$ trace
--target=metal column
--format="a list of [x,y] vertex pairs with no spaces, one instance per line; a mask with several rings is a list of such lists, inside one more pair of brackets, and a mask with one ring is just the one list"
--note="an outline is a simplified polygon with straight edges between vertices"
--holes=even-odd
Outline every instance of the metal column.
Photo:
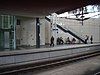
[[39,18],[36,18],[36,48],[40,48],[40,23]]

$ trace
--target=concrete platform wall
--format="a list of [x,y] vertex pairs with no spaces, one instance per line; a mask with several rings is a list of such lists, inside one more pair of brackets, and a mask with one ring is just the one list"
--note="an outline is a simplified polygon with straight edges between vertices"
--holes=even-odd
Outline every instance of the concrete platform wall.
[[6,52],[8,51],[2,52],[0,54],[0,68],[3,68],[9,66],[13,66],[17,65],[26,64],[38,62],[49,61],[47,60],[52,60],[60,58],[67,57],[71,56],[85,53],[95,51],[97,50],[98,52],[100,49],[100,45],[98,44],[94,44],[96,45],[80,45],[72,46],[64,47],[46,48],[36,49],[32,50],[34,49],[30,50],[24,50],[14,51],[10,51]]

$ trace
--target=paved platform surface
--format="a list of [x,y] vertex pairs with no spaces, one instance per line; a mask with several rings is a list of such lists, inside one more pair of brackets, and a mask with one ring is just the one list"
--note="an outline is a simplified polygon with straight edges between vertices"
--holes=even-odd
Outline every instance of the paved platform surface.
[[78,44],[64,45],[57,45],[53,47],[45,48],[37,48],[29,49],[15,50],[10,51],[8,50],[2,51],[0,52],[0,56],[6,55],[17,54],[27,53],[36,52],[49,51],[57,50],[62,49],[64,49],[77,48],[91,46],[100,45],[100,43],[95,43],[97,44]]
[[67,63],[64,65],[59,66],[48,69],[43,69],[35,71],[28,73],[22,73],[17,75],[95,75],[93,74],[99,71],[100,71],[100,56],[96,56],[94,57],[83,60],[68,64]]

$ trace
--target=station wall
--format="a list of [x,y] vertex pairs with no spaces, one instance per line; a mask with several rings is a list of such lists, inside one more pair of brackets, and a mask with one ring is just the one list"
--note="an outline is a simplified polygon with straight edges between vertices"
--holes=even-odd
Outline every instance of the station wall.
[[[20,25],[16,25],[16,34],[17,46],[32,46],[36,45],[36,19],[34,18],[19,18],[20,20]],[[40,22],[40,43],[41,45],[45,45],[45,19],[42,19],[41,17]]]
[[[92,18],[88,20],[84,21],[84,25],[82,27],[81,21],[71,20],[63,18],[59,18],[61,19],[56,20],[57,22],[55,23],[59,23],[59,24],[71,29],[76,32],[79,33],[79,34],[84,36],[87,35],[90,37],[92,34],[93,36],[93,42],[100,42],[100,17],[99,19],[93,18],[92,20]],[[20,21],[20,25],[16,25],[16,32],[17,46],[24,46],[22,45],[28,46],[32,46],[36,45],[36,22],[35,18],[28,18],[20,19],[19,17]],[[49,21],[48,21],[44,18],[40,18],[40,24],[41,22],[40,29],[40,41],[41,45],[50,44],[50,37],[53,35],[57,36],[55,38],[55,45],[56,43],[56,38],[59,37],[63,37],[64,42],[66,38],[69,37],[70,37],[71,40],[73,37],[74,36],[69,35],[71,34],[65,33],[59,29],[58,30],[58,31],[53,30],[53,27]],[[76,39],[78,44],[79,40]],[[90,42],[90,41],[91,40],[87,41]]]
[[[81,35],[85,37],[87,34],[90,38],[91,35],[93,35],[93,42],[98,43],[96,42],[100,42],[100,18],[92,18],[84,21],[83,24],[83,26],[81,22],[82,21],[73,20],[62,18],[58,18],[56,23],[62,25],[62,26],[72,30],[74,32],[79,33],[77,34]],[[56,33],[57,35],[57,37],[63,37],[63,40],[65,40],[65,38],[70,37],[71,40],[73,37],[74,36],[69,35],[71,34],[65,33],[59,29],[58,28],[58,33]],[[87,41],[90,42],[90,40]],[[77,41],[78,43],[78,40]]]

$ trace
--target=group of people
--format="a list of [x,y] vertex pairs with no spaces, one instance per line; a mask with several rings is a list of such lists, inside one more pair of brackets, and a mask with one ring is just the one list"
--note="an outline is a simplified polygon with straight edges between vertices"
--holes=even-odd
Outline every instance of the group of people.
[[[66,40],[65,38],[65,44],[74,44],[76,43],[76,39],[74,38],[73,37],[71,41],[69,37],[68,36]],[[62,37],[58,37],[57,40],[57,45],[59,45],[64,44],[63,38]],[[54,37],[52,36],[50,40],[50,46],[54,46]],[[85,42],[85,44],[87,44],[89,39],[89,37],[90,36],[86,35]],[[91,45],[93,42],[93,36],[91,34],[90,41]]]
[[64,43],[63,38],[62,37],[58,37],[57,40],[57,45],[65,44]]
[[[76,42],[76,39],[74,37],[71,41],[69,38],[69,37],[65,40],[65,44],[66,44],[72,44]],[[57,45],[59,45],[64,44],[63,38],[62,37],[58,37],[56,43],[57,41]],[[51,44],[50,42],[50,46],[54,46],[54,37],[52,36],[50,40]]]
[[[89,40],[89,36],[87,35],[86,34],[85,43],[86,45],[88,41]],[[91,45],[93,42],[93,36],[91,34],[90,41]]]
[[75,44],[76,43],[76,39],[74,38],[73,37],[71,41],[69,37],[66,39],[65,40],[65,44]]
[[57,40],[57,45],[60,45],[65,43],[66,44],[75,44],[76,43],[76,39],[74,38],[73,37],[71,41],[69,37],[66,39],[65,38],[65,42],[64,42],[62,37],[58,37]]

